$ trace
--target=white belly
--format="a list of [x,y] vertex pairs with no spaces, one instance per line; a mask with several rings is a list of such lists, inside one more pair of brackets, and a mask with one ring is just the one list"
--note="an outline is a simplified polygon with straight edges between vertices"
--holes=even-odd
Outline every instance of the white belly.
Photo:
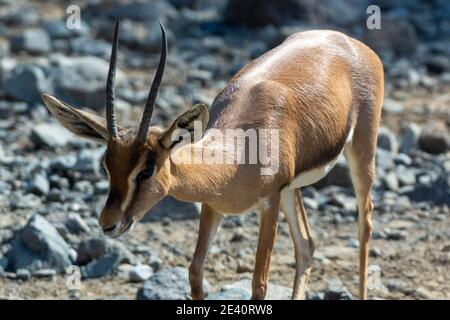
[[353,127],[349,132],[347,137],[345,146],[341,152],[336,158],[322,166],[312,169],[312,170],[301,173],[296,177],[294,179],[286,188],[291,189],[295,189],[313,184],[321,179],[327,175],[335,165],[337,162],[339,157],[347,145],[352,142],[353,134]]

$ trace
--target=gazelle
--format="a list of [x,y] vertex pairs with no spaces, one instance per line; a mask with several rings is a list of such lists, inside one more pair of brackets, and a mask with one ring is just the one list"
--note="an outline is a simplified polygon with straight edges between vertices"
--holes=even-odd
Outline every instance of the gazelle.
[[[185,202],[202,202],[198,241],[189,271],[193,299],[203,299],[205,295],[202,285],[203,267],[208,249],[224,215],[236,215],[254,209],[260,211],[260,231],[252,287],[252,299],[263,299],[267,291],[269,266],[276,235],[280,208],[286,217],[294,244],[296,264],[292,298],[304,298],[311,269],[314,246],[299,188],[315,183],[329,172],[340,154],[344,153],[349,166],[358,204],[360,253],[359,258],[360,271],[359,293],[362,300],[367,297],[368,244],[372,230],[371,215],[373,207],[370,194],[375,172],[375,153],[383,96],[384,79],[382,63],[376,54],[364,44],[341,33],[327,30],[302,32],[291,35],[283,43],[247,65],[233,77],[209,108],[199,103],[178,117],[169,128],[164,130],[150,125],[153,109],[164,70],[167,54],[166,34],[162,25],[162,52],[139,128],[127,129],[117,125],[114,110],[114,84],[119,24],[118,20],[115,25],[114,36],[106,89],[106,119],[70,106],[54,97],[44,94],[42,98],[46,106],[62,125],[75,134],[108,145],[102,163],[109,179],[109,195],[98,221],[105,234],[115,238],[127,231],[167,194]],[[232,129],[274,129],[279,131],[279,170],[271,175],[261,175],[261,164],[217,164],[173,161],[173,157],[188,149],[187,156],[197,151],[214,150],[219,153],[226,149],[220,142],[212,142],[208,137],[207,128],[222,132]],[[181,139],[172,137],[179,128],[193,135],[194,124],[200,124],[202,136],[175,150]]]

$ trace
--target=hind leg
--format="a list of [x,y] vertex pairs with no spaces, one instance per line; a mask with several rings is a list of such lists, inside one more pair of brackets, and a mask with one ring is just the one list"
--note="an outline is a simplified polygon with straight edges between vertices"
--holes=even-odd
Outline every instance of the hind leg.
[[368,246],[372,230],[372,216],[373,206],[370,193],[375,176],[375,158],[376,138],[369,143],[364,137],[355,136],[352,144],[346,147],[345,156],[349,166],[351,178],[357,200],[358,214],[358,236],[360,245],[359,260],[359,295],[360,299],[367,299]]
[[296,269],[293,288],[292,299],[305,299],[305,294],[310,275],[312,264],[312,260],[314,249],[314,244],[310,234],[309,225],[307,219],[306,212],[304,208],[300,192],[298,189],[291,190],[287,189],[282,191],[281,196],[281,206],[289,225],[290,231],[294,244],[296,264]]

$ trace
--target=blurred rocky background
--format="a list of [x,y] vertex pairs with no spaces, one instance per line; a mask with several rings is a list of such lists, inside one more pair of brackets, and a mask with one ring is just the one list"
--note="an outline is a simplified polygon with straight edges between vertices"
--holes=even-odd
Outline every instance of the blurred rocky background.
[[[198,206],[166,199],[130,234],[116,241],[103,237],[97,224],[97,216],[109,187],[98,166],[104,147],[74,137],[53,120],[39,99],[42,92],[51,93],[76,106],[103,114],[105,82],[114,17],[122,16],[117,83],[119,122],[124,125],[136,125],[159,57],[160,34],[158,20],[165,22],[169,39],[169,60],[157,105],[155,123],[165,126],[179,113],[197,101],[210,104],[227,80],[245,64],[278,44],[294,32],[316,28],[340,30],[362,40],[377,51],[383,60],[386,77],[386,92],[377,155],[377,180],[374,189],[374,230],[370,253],[371,286],[368,295],[373,299],[450,299],[450,138],[450,2],[446,0],[391,0],[387,1],[349,0],[228,0],[75,1],[50,1],[0,0],[0,299],[158,299],[189,298],[187,267],[193,254],[198,228]],[[308,299],[351,299],[357,296],[358,252],[356,206],[345,162],[340,161],[332,173],[316,185],[302,190],[317,246]],[[241,217],[228,217],[212,246],[205,271],[211,298],[248,298],[257,240],[258,220],[256,213]],[[281,221],[271,269],[270,298],[288,298],[294,275],[294,254],[287,223]],[[66,27],[67,7],[73,4],[81,5],[81,29],[70,30]],[[368,4],[377,4],[381,10],[381,30],[367,30]],[[81,287],[72,278],[71,264],[80,267]]]

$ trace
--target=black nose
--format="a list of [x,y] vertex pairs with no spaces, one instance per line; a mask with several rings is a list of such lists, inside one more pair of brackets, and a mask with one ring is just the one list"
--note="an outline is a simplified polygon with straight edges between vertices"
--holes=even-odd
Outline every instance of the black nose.
[[108,228],[103,228],[104,233],[105,232],[109,232],[114,230],[116,226],[116,224],[114,224],[114,225]]

